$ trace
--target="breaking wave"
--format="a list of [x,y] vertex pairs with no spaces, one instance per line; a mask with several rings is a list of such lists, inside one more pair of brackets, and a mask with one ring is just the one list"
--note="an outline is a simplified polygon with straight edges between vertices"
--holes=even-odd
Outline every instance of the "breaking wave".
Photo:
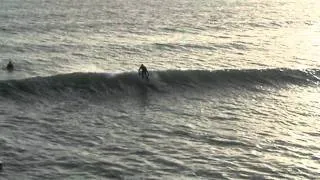
[[170,92],[171,89],[180,88],[186,89],[193,88],[224,88],[241,87],[243,88],[255,86],[265,86],[282,87],[289,84],[300,85],[318,85],[320,81],[320,70],[315,69],[307,70],[279,69],[251,69],[243,70],[228,69],[224,70],[217,70],[213,71],[201,70],[178,70],[156,71],[150,72],[150,81],[141,80],[135,72],[127,72],[118,74],[100,73],[79,73],[63,74],[47,77],[36,77],[19,80],[8,80],[0,82],[0,97],[7,98],[13,96],[23,96],[27,95],[40,96],[47,96],[51,97],[68,95],[72,94],[84,96],[87,95],[100,95],[129,94],[139,92],[151,91],[158,92]]

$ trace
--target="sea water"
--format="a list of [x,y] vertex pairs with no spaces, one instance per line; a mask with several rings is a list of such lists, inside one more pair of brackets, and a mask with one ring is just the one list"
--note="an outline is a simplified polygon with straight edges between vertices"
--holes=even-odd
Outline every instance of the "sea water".
[[[11,60],[16,68],[10,73],[2,69],[0,75],[0,161],[2,165],[0,179],[208,179],[318,179],[320,175],[320,31],[320,2],[315,0],[168,0],[56,0],[1,0],[0,5],[0,61],[2,68]],[[149,69],[150,81],[140,80],[136,71],[142,63]]]

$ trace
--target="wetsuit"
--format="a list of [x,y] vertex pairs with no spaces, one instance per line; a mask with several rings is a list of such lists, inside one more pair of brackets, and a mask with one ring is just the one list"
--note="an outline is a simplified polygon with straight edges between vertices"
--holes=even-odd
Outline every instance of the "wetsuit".
[[141,72],[141,76],[143,80],[145,78],[148,79],[149,75],[147,68],[143,65],[141,65],[138,71],[139,71],[139,76]]

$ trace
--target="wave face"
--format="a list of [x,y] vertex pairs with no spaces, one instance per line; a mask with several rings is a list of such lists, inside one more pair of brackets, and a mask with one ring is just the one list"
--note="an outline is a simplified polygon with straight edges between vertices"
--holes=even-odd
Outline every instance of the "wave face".
[[188,70],[184,71],[180,70],[156,71],[150,72],[150,81],[141,80],[135,72],[130,72],[118,74],[96,73],[78,73],[64,74],[48,77],[37,77],[19,80],[9,80],[0,82],[0,92],[2,97],[16,97],[30,95],[34,96],[53,97],[69,96],[72,94],[77,96],[92,95],[104,96],[108,95],[125,94],[129,94],[140,92],[144,92],[148,90],[156,92],[170,92],[173,88],[177,89],[204,88],[216,89],[223,88],[242,88],[260,86],[265,86],[282,87],[289,84],[300,85],[318,85],[320,81],[320,70],[305,70],[279,69],[265,69],[261,70],[255,69],[248,70],[218,70],[214,71],[198,70]]

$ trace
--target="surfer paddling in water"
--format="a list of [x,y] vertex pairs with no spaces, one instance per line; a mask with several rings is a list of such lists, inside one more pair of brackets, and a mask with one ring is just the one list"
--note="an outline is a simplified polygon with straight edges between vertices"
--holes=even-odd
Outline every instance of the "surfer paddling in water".
[[11,72],[15,69],[14,68],[13,64],[10,60],[6,67],[7,71]]
[[139,77],[140,75],[142,79],[147,79],[148,81],[149,77],[149,73],[146,67],[142,64],[141,65],[138,71]]

